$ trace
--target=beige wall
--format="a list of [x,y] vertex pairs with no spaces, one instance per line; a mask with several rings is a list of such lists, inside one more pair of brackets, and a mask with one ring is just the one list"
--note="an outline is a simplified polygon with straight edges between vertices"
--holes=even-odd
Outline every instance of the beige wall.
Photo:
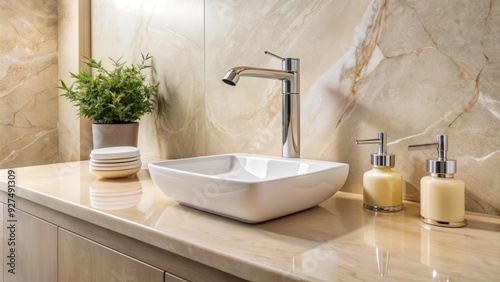
[[[243,152],[279,155],[281,148],[281,85],[277,81],[243,78],[235,88],[225,85],[219,80],[229,68],[238,65],[279,68],[280,62],[263,54],[264,50],[301,59],[302,157],[344,162],[351,164],[350,177],[342,190],[361,193],[363,172],[370,169],[369,156],[377,148],[354,145],[353,139],[375,137],[379,130],[389,134],[389,151],[396,154],[396,169],[404,174],[406,199],[418,199],[419,179],[425,174],[424,159],[435,157],[435,151],[407,152],[407,145],[433,141],[436,134],[448,134],[450,141],[450,157],[458,159],[458,174],[466,183],[467,210],[500,214],[500,156],[500,101],[498,77],[500,73],[499,24],[500,5],[499,1],[369,1],[357,0],[305,1],[265,0],[114,1],[92,0],[92,49],[94,58],[121,57],[129,61],[137,61],[142,51],[154,55],[152,78],[161,83],[158,113],[141,119],[140,145],[142,154],[172,158],[234,152]],[[69,5],[72,1],[33,1],[29,3],[3,0],[0,4],[2,36],[0,54],[0,167],[14,167],[80,159],[90,150],[88,123],[75,118],[75,109],[57,96],[57,80],[78,69],[79,53],[89,52],[74,47],[76,34],[81,32],[81,22],[74,17],[76,7]]]
[[58,147],[57,112],[57,65],[58,61],[57,46],[57,0],[16,1],[0,0],[0,168],[8,168],[57,162]]
[[[59,54],[58,78],[68,83],[71,81],[70,72],[78,72],[78,5],[78,1],[61,0],[59,3],[59,14],[58,18],[59,34],[58,38]],[[77,108],[72,106],[70,102],[63,97],[59,96],[58,101],[59,127],[59,155],[60,161],[79,160],[79,147],[74,145],[79,143],[80,130],[79,121],[77,118]]]
[[149,53],[153,55],[153,66],[152,71],[155,81],[159,82],[159,109],[156,116],[146,116],[142,118],[139,133],[139,142],[142,155],[158,156],[176,158],[201,155],[205,154],[205,102],[204,79],[205,72],[204,39],[204,0],[170,1],[92,1],[92,54],[94,58],[103,60],[103,64],[111,65],[109,57],[115,59],[122,57],[122,61],[135,62],[141,59],[141,53]]
[[[73,82],[69,72],[77,73],[81,69],[89,69],[84,63],[81,56],[91,57],[90,44],[90,0],[58,0],[58,39],[59,53],[58,78],[69,84]],[[65,97],[59,96],[58,101],[59,153],[58,151],[59,162],[63,162],[89,159],[89,155],[92,148],[91,122],[87,119],[83,117],[78,117],[78,109],[71,104]],[[59,94],[63,93],[60,89]]]
[[340,0],[320,1],[252,0],[128,1],[92,0],[92,50],[94,58],[121,57],[129,61],[139,60],[141,52],[150,52],[154,57],[153,79],[161,83],[159,107],[157,115],[144,117],[141,123],[140,147],[143,154],[174,158],[234,152],[242,152],[281,155],[281,84],[276,81],[243,77],[235,88],[222,84],[221,78],[229,68],[240,65],[280,68],[280,62],[263,54],[268,50],[278,55],[301,58],[302,144],[302,157],[350,163],[350,175],[343,190],[358,193],[362,192],[362,174],[370,169],[369,154],[377,151],[375,146],[354,146],[354,139],[375,137],[380,130],[388,133],[390,152],[396,154],[396,169],[403,174],[406,198],[418,200],[419,179],[425,175],[425,158],[435,158],[436,151],[407,152],[408,144],[433,142],[437,134],[447,134],[449,138],[450,157],[458,160],[458,176],[466,181],[466,210],[500,215],[500,91],[498,80],[500,69],[499,1],[386,1]]

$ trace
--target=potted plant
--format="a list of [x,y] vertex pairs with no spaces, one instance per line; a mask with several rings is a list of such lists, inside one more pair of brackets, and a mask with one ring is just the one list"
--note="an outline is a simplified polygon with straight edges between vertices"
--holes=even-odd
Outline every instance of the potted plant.
[[127,64],[118,60],[109,59],[113,62],[114,69],[110,70],[105,69],[101,62],[91,58],[84,57],[91,71],[82,70],[78,73],[69,73],[76,80],[69,86],[61,79],[59,88],[65,92],[61,95],[69,99],[79,110],[78,114],[94,121],[92,126],[93,142],[94,149],[98,148],[116,146],[137,146],[138,121],[144,114],[153,112],[156,101],[158,84],[146,84],[146,78],[142,71],[150,67],[147,63],[153,56],[142,54],[142,62],[138,64]]

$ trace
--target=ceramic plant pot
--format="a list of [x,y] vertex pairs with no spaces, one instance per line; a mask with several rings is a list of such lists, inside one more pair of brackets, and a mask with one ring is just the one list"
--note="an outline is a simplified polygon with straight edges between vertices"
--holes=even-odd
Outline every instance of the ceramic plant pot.
[[137,147],[138,133],[139,123],[135,122],[130,123],[116,124],[98,124],[96,123],[92,124],[93,149],[118,146],[133,146]]

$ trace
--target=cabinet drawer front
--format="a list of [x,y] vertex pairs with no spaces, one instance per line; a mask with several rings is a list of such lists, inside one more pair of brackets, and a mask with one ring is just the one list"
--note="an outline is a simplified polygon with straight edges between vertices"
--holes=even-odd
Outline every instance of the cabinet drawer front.
[[0,241],[2,244],[3,271],[0,281],[17,282],[31,281],[50,282],[57,281],[57,226],[26,213],[19,210],[15,210],[15,222],[7,222],[12,219],[9,216],[6,205],[0,203],[2,219],[2,235],[5,239]]
[[58,275],[59,281],[124,281],[133,281],[156,282],[164,281],[164,271],[149,265],[92,241],[60,228],[58,233],[59,237],[58,244]]

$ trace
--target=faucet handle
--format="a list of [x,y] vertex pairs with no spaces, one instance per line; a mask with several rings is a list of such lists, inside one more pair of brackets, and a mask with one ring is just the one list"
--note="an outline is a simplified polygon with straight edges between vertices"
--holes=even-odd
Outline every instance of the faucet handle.
[[300,70],[300,60],[295,58],[284,58],[272,53],[268,51],[265,51],[265,54],[272,56],[281,60],[282,60],[282,70],[286,71],[287,72],[298,73]]
[[284,60],[286,59],[284,58],[279,56],[268,51],[265,51],[265,54],[272,56],[279,59],[283,61]]

